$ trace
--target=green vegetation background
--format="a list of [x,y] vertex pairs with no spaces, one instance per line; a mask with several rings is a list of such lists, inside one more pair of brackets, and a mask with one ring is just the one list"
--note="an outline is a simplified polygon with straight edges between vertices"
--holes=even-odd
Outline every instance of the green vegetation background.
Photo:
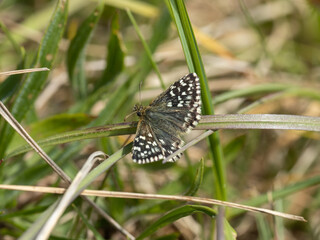
[[[50,71],[0,78],[0,99],[34,139],[46,142],[45,151],[71,178],[75,176],[89,155],[99,149],[112,156],[127,143],[127,134],[134,134],[134,125],[127,129],[115,128],[102,133],[85,129],[123,122],[139,99],[139,84],[142,83],[141,98],[145,106],[170,84],[187,73],[195,71],[201,78],[203,114],[264,113],[320,116],[319,49],[320,29],[317,1],[220,1],[198,0],[182,1],[127,1],[123,0],[93,1],[18,1],[3,0],[0,4],[0,52],[0,72],[33,67],[48,67]],[[133,163],[129,154],[89,185],[92,189],[181,195],[185,194],[231,201],[304,216],[309,222],[303,223],[230,209],[226,210],[225,239],[234,239],[234,229],[239,239],[314,239],[320,238],[319,150],[319,135],[313,132],[266,130],[226,130],[215,134],[188,150],[176,164],[164,164],[158,163],[142,166]],[[217,209],[173,201],[136,200],[105,198],[96,198],[95,202],[134,237],[156,239],[211,239],[217,231],[215,225]],[[37,154],[25,151],[25,141],[1,118],[0,123],[0,159],[4,159],[0,166],[0,183],[14,185],[65,186],[65,184]],[[0,189],[0,237],[12,239],[22,236],[48,207],[58,199],[58,195],[27,193]],[[79,198],[69,207],[52,233],[52,239],[124,239],[123,235]],[[198,130],[185,137],[187,141],[200,134]]]

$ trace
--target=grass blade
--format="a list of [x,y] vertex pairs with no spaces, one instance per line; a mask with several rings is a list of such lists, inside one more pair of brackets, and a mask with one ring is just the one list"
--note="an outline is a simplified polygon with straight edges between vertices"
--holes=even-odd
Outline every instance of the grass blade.
[[101,1],[99,4],[93,11],[89,16],[81,25],[78,30],[76,35],[70,43],[70,46],[67,53],[67,66],[69,78],[72,84],[74,91],[79,98],[84,98],[87,94],[87,85],[83,70],[84,70],[83,66],[85,59],[84,53],[87,46],[90,40],[94,30],[101,16],[104,6]]
[[[199,75],[201,86],[202,92],[203,114],[210,115],[214,114],[210,91],[208,85],[206,76],[200,53],[197,44],[192,28],[185,6],[183,1],[175,0],[168,0],[167,4],[170,10],[172,17],[175,21],[188,66],[190,72],[195,72]],[[223,154],[219,138],[218,133],[214,133],[208,137],[210,145],[211,153],[213,157],[213,170],[215,179],[214,183],[217,196],[218,199],[226,200],[226,190],[225,192],[226,183],[224,170],[223,163]]]
[[124,65],[124,61],[125,53],[124,45],[122,41],[122,38],[120,30],[119,21],[119,16],[117,12],[116,12],[112,20],[111,25],[111,30],[108,44],[107,49],[108,47],[108,53],[106,57],[106,61],[107,65],[101,78],[99,83],[97,83],[96,88],[97,89],[104,85],[113,81],[118,74],[120,74],[123,69]]
[[170,224],[179,219],[199,212],[203,213],[211,217],[212,218],[216,216],[216,212],[211,208],[205,206],[195,205],[187,205],[175,209],[170,212],[159,219],[148,227],[144,232],[140,234],[141,235],[135,239],[139,240],[144,239],[149,236],[155,232],[159,229],[169,224]]
[[198,190],[201,184],[203,179],[204,169],[204,161],[203,157],[200,161],[195,178],[194,179],[191,186],[190,187],[184,195],[190,196],[194,196]]
[[[57,6],[51,20],[46,32],[42,40],[38,53],[37,57],[35,62],[37,66],[51,68],[58,49],[58,45],[62,37],[64,29],[66,23],[68,7],[68,1],[64,0],[57,1]],[[47,79],[49,73],[46,71],[42,72],[36,72],[30,73],[24,82],[13,104],[11,112],[17,121],[21,121],[32,106],[34,102],[40,93]],[[0,158],[3,157],[8,144],[11,140],[13,135],[13,130],[10,126],[6,124],[3,128],[0,135]]]

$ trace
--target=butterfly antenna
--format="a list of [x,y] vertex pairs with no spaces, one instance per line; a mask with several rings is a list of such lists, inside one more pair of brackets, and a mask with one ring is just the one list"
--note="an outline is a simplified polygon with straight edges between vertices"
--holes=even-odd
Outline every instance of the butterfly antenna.
[[139,85],[139,104],[136,104],[133,109],[133,112],[129,114],[126,116],[125,115],[124,121],[126,122],[127,119],[136,113],[137,113],[138,110],[141,105],[142,105],[141,94],[142,80]]
[[141,92],[142,85],[142,81],[140,81],[139,88],[139,105],[142,105]]

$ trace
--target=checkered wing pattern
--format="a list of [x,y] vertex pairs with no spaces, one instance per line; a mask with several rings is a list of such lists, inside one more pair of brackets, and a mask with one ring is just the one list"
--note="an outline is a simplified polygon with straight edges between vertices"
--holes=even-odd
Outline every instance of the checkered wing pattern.
[[[161,160],[164,160],[168,156],[174,152],[179,149],[183,142],[180,138],[163,131],[155,129],[155,131],[153,131],[148,123],[142,120],[138,123],[137,132],[133,145],[133,154],[132,158],[134,162],[141,164],[149,163]],[[169,162],[172,162],[180,158],[181,154],[174,157],[174,159],[170,159]]]
[[[195,73],[190,73],[174,83],[164,92],[160,95],[147,107],[141,107],[137,110],[137,114],[140,118],[134,143],[133,150],[133,161],[142,164],[156,161],[164,159],[180,148],[184,142],[180,138],[180,134],[188,132],[197,125],[201,117],[201,93],[199,79]],[[180,158],[181,154],[169,160],[168,162],[173,162]]]

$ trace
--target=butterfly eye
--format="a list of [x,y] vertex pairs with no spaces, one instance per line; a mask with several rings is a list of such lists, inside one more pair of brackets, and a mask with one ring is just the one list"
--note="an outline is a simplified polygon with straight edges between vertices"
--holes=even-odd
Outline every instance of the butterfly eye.
[[142,115],[143,114],[139,111],[137,111],[137,116],[141,117]]

